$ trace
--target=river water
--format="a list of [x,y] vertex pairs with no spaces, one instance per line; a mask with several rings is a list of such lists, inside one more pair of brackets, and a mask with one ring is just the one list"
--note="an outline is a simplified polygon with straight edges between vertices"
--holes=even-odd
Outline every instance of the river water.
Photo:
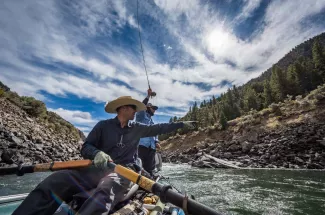
[[[180,189],[194,195],[197,201],[214,208],[218,211],[227,214],[246,215],[250,214],[255,215],[259,214],[282,215],[290,214],[299,215],[325,215],[325,171],[312,171],[304,170],[300,171],[294,170],[248,170],[216,169],[218,170],[193,168],[187,165],[169,164],[164,164],[162,174],[168,177],[171,184]],[[0,177],[0,196],[23,193],[29,192],[31,190],[50,173],[37,173],[33,174],[27,174],[21,177],[12,176]]]

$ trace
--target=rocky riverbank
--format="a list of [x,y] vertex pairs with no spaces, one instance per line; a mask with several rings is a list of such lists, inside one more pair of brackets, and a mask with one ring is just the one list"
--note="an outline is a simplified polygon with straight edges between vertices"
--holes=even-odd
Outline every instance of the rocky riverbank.
[[162,154],[164,162],[176,162],[187,163],[197,167],[207,167],[212,168],[224,167],[210,158],[212,157],[227,161],[240,167],[263,168],[325,169],[325,87],[323,86],[303,99],[289,100],[284,103],[263,111],[251,114],[235,120],[228,122],[228,129],[224,131],[212,127],[199,130],[186,135],[176,135],[161,143],[163,147]]
[[242,142],[236,139],[231,141],[215,140],[208,138],[204,141],[198,143],[198,146],[194,146],[181,152],[169,153],[163,153],[164,161],[188,163],[197,167],[224,167],[211,159],[204,155],[205,154],[227,161],[232,161],[232,163],[240,167],[265,168],[288,168],[325,169],[325,140],[321,140],[325,135],[325,123],[317,124],[307,124],[296,125],[276,131],[259,133],[256,137],[256,140],[246,140]]
[[70,132],[58,132],[49,127],[48,124],[37,118],[33,118],[20,108],[3,98],[0,98],[0,166],[6,166],[15,165],[18,163],[23,162],[27,164],[49,162],[53,160],[57,161],[76,160],[81,158],[79,150],[82,143],[83,134],[80,132],[80,138],[75,138],[77,137],[68,133]]

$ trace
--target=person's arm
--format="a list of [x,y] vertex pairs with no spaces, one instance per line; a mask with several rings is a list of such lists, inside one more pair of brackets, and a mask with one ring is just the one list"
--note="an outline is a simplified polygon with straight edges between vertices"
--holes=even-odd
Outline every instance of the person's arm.
[[100,123],[99,121],[91,131],[87,137],[81,149],[81,154],[84,159],[89,159],[93,160],[95,156],[100,150],[97,148],[101,137],[101,134],[103,122],[101,121]]
[[149,97],[151,96],[152,90],[149,88],[147,91],[147,97],[141,102],[146,105],[147,105],[149,101]]
[[175,122],[171,123],[163,123],[152,125],[148,125],[137,123],[137,126],[139,130],[141,137],[150,137],[162,134],[169,133],[180,128],[182,128],[184,127],[184,123],[182,122]]
[[147,105],[149,101],[149,95],[141,102],[146,105]]

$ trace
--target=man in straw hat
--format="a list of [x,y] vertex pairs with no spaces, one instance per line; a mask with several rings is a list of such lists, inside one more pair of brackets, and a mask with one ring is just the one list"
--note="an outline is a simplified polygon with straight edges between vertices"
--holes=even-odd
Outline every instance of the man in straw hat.
[[[151,137],[145,137],[140,139],[138,150],[138,154],[139,158],[141,158],[143,166],[144,169],[153,176],[153,171],[155,168],[155,160],[156,148],[160,148],[160,147],[157,136],[153,136]],[[136,122],[137,122],[149,125],[153,125],[154,123],[152,117],[153,115],[154,117],[155,112],[158,108],[159,107],[153,105],[150,103],[148,103],[152,92],[153,91],[149,88],[147,92],[148,93],[146,98],[144,99],[142,103],[146,104],[146,110],[141,111],[137,112],[136,117]]]
[[[114,161],[115,163],[130,167],[134,166],[135,162],[134,156],[135,156],[140,138],[154,136],[159,134],[168,133],[179,128],[185,127],[194,128],[193,123],[189,122],[167,123],[151,125],[146,125],[129,121],[134,119],[135,113],[147,109],[143,103],[128,96],[124,96],[107,103],[104,110],[109,113],[117,113],[117,117],[98,122],[86,138],[81,150],[81,155],[86,159],[94,160],[94,167],[85,168],[77,170],[64,170],[55,172],[45,179],[34,189],[14,212],[13,215],[30,215],[53,214],[63,201],[68,202],[72,200],[73,195],[82,191],[87,194],[89,198],[83,204],[78,211],[78,215],[101,214],[108,214],[111,209],[121,200],[126,192],[130,182],[126,179],[116,174],[107,168],[107,162]],[[92,194],[86,191],[95,188]]]

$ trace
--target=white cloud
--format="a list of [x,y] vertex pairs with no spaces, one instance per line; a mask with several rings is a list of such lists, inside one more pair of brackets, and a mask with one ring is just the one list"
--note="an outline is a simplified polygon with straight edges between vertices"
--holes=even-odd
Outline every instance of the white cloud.
[[95,125],[99,120],[93,118],[93,117],[91,114],[91,113],[78,110],[69,110],[61,108],[56,109],[48,108],[48,110],[56,113],[62,117],[62,118],[75,125],[76,129],[77,128],[84,133],[85,136],[87,137],[89,133],[93,128]]
[[251,16],[252,12],[259,6],[262,0],[244,0],[246,4],[245,5],[242,9],[242,11],[234,20],[234,22],[240,21],[239,22],[243,21],[247,18]]
[[87,125],[91,124],[92,125],[97,122],[96,120],[92,118],[91,114],[89,112],[85,112],[77,110],[68,110],[61,108],[55,109],[49,108],[48,110],[56,113],[66,120],[70,122],[70,123],[82,125]]
[[[142,101],[147,88],[147,81],[143,67],[139,47],[128,47],[110,43],[113,33],[121,37],[129,35],[121,34],[121,30],[127,25],[134,29],[137,25],[135,18],[135,4],[127,1],[101,1],[82,0],[73,3],[69,6],[53,1],[26,2],[4,1],[0,10],[0,46],[3,50],[0,54],[1,79],[14,90],[23,95],[35,96],[40,99],[46,99],[41,93],[41,90],[54,95],[65,96],[72,94],[82,98],[88,98],[99,103],[124,95],[130,95]],[[245,0],[245,5],[231,23],[227,23],[217,10],[210,5],[196,0],[187,1],[175,0],[155,0],[155,5],[140,0],[140,15],[150,16],[164,27],[167,33],[164,35],[152,25],[152,32],[148,26],[142,32],[145,38],[152,39],[163,46],[164,50],[175,57],[175,63],[184,59],[194,59],[192,64],[186,60],[184,64],[172,65],[167,61],[162,61],[152,41],[143,41],[150,83],[158,96],[152,101],[161,107],[175,107],[180,111],[168,112],[163,109],[157,114],[179,115],[188,110],[189,103],[195,100],[202,100],[226,91],[227,87],[218,87],[219,83],[224,80],[240,85],[259,75],[286,54],[291,49],[306,39],[324,31],[324,25],[319,26],[311,22],[306,30],[301,22],[325,9],[325,2],[321,0],[308,1],[274,1],[268,7],[263,21],[264,25],[256,29],[248,40],[242,40],[235,35],[234,26],[249,17],[260,4],[261,0]],[[70,119],[85,123],[93,118],[85,118],[81,115],[72,115],[76,112],[63,109],[59,111]],[[55,64],[58,68],[41,68],[31,61],[36,59],[40,63],[51,65]],[[197,87],[197,82],[213,86],[210,91]],[[117,84],[112,80],[118,80],[129,85],[133,89]],[[229,66],[228,61],[234,62],[235,67]],[[245,71],[252,66],[254,71]],[[174,44],[167,40],[178,40]],[[137,37],[128,39],[138,41]],[[177,50],[183,51],[180,56]],[[149,23],[141,23],[142,27]],[[96,44],[98,38],[101,42]],[[156,5],[161,11],[157,10]]]
[[155,0],[156,5],[161,8],[165,10],[166,12],[171,14],[178,15],[185,12],[185,13],[191,10],[196,9],[197,9],[199,5],[199,1],[197,0],[187,0],[185,4],[183,0]]

